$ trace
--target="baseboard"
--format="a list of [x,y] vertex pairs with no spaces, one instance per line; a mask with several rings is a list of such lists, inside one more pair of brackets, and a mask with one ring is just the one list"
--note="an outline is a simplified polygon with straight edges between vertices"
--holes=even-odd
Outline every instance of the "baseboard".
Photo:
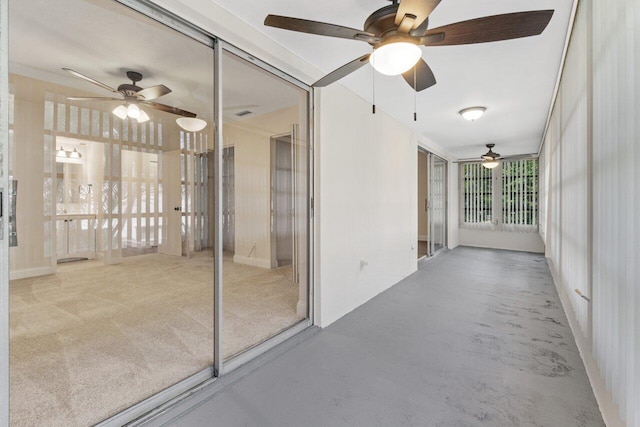
[[428,240],[428,236],[426,235],[419,235],[418,237],[418,241],[427,242]]
[[299,300],[297,303],[296,310],[297,315],[301,316],[302,317],[307,317],[307,305],[306,301]]
[[557,271],[552,261],[547,258],[547,262],[562,305],[567,318],[584,365],[594,394],[604,421],[607,427],[626,427],[627,425],[619,416],[619,406],[613,402],[611,394],[607,388],[594,359],[589,345],[583,336],[568,296],[565,291]]
[[47,275],[56,273],[52,267],[48,266],[49,267],[44,267],[28,269],[18,270],[14,270],[10,272],[10,280],[17,280],[27,278]]
[[257,258],[234,255],[233,262],[262,268],[271,269],[271,261],[268,259]]

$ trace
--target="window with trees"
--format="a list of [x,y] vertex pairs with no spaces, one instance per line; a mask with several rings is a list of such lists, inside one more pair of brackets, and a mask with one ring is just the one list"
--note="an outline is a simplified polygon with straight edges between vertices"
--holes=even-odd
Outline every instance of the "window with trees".
[[526,159],[524,160],[502,161],[500,165],[493,169],[484,168],[481,163],[463,163],[460,168],[461,182],[461,223],[471,225],[482,225],[503,227],[507,229],[512,228],[530,228],[535,229],[538,223],[538,159]]

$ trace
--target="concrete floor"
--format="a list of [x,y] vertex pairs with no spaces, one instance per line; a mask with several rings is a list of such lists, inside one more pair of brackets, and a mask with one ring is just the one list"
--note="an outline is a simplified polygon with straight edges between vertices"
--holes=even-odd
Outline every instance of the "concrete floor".
[[322,331],[311,336],[277,357],[267,361],[192,409],[167,424],[178,426],[506,426],[604,426],[581,360],[543,256],[535,254],[459,247],[422,264],[419,271]]

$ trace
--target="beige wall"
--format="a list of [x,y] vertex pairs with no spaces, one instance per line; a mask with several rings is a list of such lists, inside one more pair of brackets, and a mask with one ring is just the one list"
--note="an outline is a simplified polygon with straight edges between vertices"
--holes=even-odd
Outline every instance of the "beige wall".
[[[53,130],[45,130],[45,100],[64,102],[67,95],[93,95],[75,89],[15,74],[10,74],[11,92],[15,94],[14,103],[13,144],[10,150],[10,166],[12,178],[18,180],[17,217],[18,246],[9,248],[11,279],[54,273],[56,267],[55,216],[56,207],[55,198],[56,179],[55,174],[55,150],[60,145],[56,138],[63,137],[100,143],[88,145],[86,149],[91,158],[103,155],[105,147],[121,144],[120,138],[124,138],[123,129],[119,129],[118,140],[113,134],[106,138],[92,127],[87,134],[79,130],[76,134],[70,132],[68,116],[65,126],[60,130],[55,122]],[[87,178],[92,180],[95,200],[101,201],[102,180],[109,180],[115,184],[120,180],[121,162],[116,156],[110,160],[111,171],[105,171],[102,166],[105,159],[101,156],[99,163],[87,164]],[[174,120],[176,116],[149,111],[153,121],[162,124],[162,147],[154,146],[154,150],[166,151],[179,149],[179,128]],[[131,129],[122,145],[139,147],[144,145],[140,140],[141,131],[137,132],[138,142],[133,141],[133,133]],[[109,112],[112,104],[96,103],[86,103],[87,108]],[[109,262],[120,262],[119,245],[110,251]],[[107,238],[103,233],[98,233],[98,249]],[[209,135],[208,142],[213,140],[212,125],[203,131]],[[110,117],[111,125],[120,126],[119,122]],[[98,210],[94,213],[101,217],[102,206],[97,206]]]
[[289,108],[226,124],[223,129],[224,147],[233,146],[235,159],[235,252],[234,261],[266,268],[271,268],[271,189],[270,184],[271,174],[270,145],[272,136],[291,132],[292,125],[298,123],[298,107]]
[[51,203],[52,199],[50,186],[47,194],[49,219],[45,219],[45,205],[44,201],[45,185],[43,173],[45,162],[43,146],[48,143],[44,134],[44,105],[46,85],[42,82],[10,75],[11,92],[15,94],[14,106],[13,143],[10,147],[10,174],[13,179],[18,181],[17,218],[18,246],[10,248],[9,257],[12,277],[20,277],[30,275],[46,274],[51,271]]

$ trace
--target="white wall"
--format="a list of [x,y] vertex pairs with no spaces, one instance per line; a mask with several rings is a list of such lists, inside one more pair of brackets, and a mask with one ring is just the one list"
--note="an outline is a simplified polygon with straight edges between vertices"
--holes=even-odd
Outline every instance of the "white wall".
[[234,261],[271,269],[271,153],[271,137],[291,132],[292,125],[298,122],[298,107],[289,108],[226,124],[223,131],[224,147],[233,146],[235,154],[235,252]]
[[[416,270],[417,214],[415,207],[417,195],[417,143],[410,131],[384,113],[371,114],[371,106],[357,96],[337,84],[320,91],[316,140],[317,182],[316,223],[320,244],[316,268],[320,285],[317,316],[320,324],[326,326]],[[367,262],[367,266],[361,267],[361,261]]]
[[[638,173],[640,162],[640,68],[638,64],[640,41],[640,5],[637,0],[621,0],[614,2],[581,0],[579,6],[558,94],[542,149],[544,177],[540,180],[545,196],[543,215],[544,233],[550,266],[607,426],[640,426],[640,263],[640,229],[638,222],[640,207],[640,177]],[[575,288],[590,298],[590,302],[578,296]]]

